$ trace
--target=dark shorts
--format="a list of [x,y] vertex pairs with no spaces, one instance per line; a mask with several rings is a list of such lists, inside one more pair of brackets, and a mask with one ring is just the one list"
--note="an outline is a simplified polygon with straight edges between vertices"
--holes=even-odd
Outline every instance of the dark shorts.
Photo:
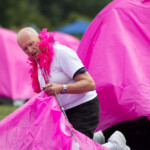
[[65,111],[70,122],[73,126],[74,128],[87,136],[91,138],[93,138],[94,131],[96,128],[99,122],[100,112],[99,100],[98,97],[96,97],[90,101],[87,102],[72,108]]

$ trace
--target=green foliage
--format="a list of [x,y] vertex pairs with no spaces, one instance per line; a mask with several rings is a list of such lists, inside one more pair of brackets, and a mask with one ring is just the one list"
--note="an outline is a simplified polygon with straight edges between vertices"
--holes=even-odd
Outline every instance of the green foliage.
[[25,1],[13,0],[6,0],[4,1],[0,1],[0,5],[1,15],[0,14],[1,25],[5,27],[9,27],[8,28],[15,24],[16,25],[18,26],[21,25],[20,20],[23,20],[23,17],[25,20],[26,16],[27,8],[25,4]]
[[75,0],[77,1],[71,0],[65,0],[61,1],[57,0],[39,0],[40,7],[39,8],[44,15],[48,17],[50,17],[52,24],[57,27],[59,26],[60,28],[60,23],[63,24],[67,23],[71,21],[75,21],[81,19],[92,20],[100,10],[104,8],[111,0]]
[[83,19],[88,21],[92,21],[92,19],[96,16],[98,12],[104,8],[111,0],[75,0],[77,1],[71,0],[62,0],[64,1],[58,0],[4,0],[0,0],[0,8],[1,12],[0,19],[0,25],[4,27],[12,29],[16,29],[21,27],[28,26],[31,24],[35,25],[39,28],[47,27],[51,30],[53,30],[62,26],[63,25],[74,21]]
[[67,21],[70,22],[74,22],[78,20],[85,20],[91,22],[93,18],[91,17],[89,17],[85,15],[79,14],[81,13],[73,12],[72,10],[71,14],[70,12],[67,18]]

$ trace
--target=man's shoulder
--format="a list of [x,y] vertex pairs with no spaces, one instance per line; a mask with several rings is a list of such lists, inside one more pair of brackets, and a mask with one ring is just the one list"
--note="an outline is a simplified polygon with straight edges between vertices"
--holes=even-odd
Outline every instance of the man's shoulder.
[[64,45],[60,44],[54,44],[53,49],[54,47],[54,52],[56,53],[60,53],[60,56],[62,54],[73,53],[74,55],[75,51],[74,50]]
[[55,44],[54,44],[53,48],[56,50],[64,49],[68,49],[68,47],[64,45],[57,43]]

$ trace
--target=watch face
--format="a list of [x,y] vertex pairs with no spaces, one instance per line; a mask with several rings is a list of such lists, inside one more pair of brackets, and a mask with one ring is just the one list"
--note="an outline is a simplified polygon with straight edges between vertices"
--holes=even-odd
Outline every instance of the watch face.
[[63,87],[61,93],[63,94],[67,93],[67,90],[66,85],[63,85]]

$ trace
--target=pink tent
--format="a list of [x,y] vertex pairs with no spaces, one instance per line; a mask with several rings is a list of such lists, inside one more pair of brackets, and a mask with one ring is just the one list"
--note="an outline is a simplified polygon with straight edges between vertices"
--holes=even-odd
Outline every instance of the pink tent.
[[[28,63],[27,62],[27,57],[25,53],[21,50],[16,41],[16,33],[6,29],[2,28],[0,28],[0,51],[1,55],[0,64],[0,68],[1,72],[0,77],[0,97],[6,97],[14,99],[12,100],[23,99],[27,99],[31,98],[34,94],[31,85],[31,81],[29,73],[29,69],[30,67]],[[76,38],[68,34],[63,33],[59,32],[55,32],[54,38],[57,41],[61,44],[63,44],[75,50],[75,52],[78,48],[80,42],[81,41]]]
[[74,135],[75,136],[71,136],[71,131],[68,123],[64,115],[60,109],[57,102],[54,97],[48,97],[44,92],[42,92],[35,96],[22,106],[13,113],[0,122],[0,149],[3,150],[59,150],[110,150],[95,142],[86,136],[72,128]]
[[27,57],[17,44],[16,39],[16,33],[13,32],[9,30],[2,28],[0,28],[0,52],[1,56],[0,61],[0,71],[1,69],[0,78],[0,97],[8,97],[13,99],[14,100],[21,99],[25,99],[29,98],[34,95],[33,94],[31,86],[31,83],[29,75],[29,67],[27,63]]
[[142,116],[146,116],[150,117],[150,18],[150,0],[114,0],[97,15],[90,25],[83,37],[80,44],[78,52],[79,57],[81,58],[90,73],[94,79],[96,83],[96,88],[100,100],[101,114],[100,119],[100,123],[97,129],[104,130],[119,122],[129,120],[135,119]]

